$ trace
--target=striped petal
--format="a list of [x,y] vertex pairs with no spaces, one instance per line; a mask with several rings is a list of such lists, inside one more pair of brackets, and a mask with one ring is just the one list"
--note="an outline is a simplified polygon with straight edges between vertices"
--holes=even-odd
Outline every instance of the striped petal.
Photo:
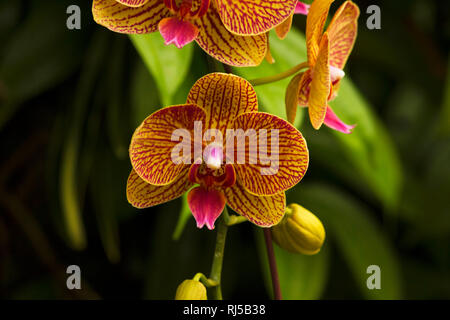
[[228,30],[235,34],[242,35],[257,35],[268,31],[281,23],[293,13],[298,0],[262,0],[258,1],[250,0],[216,0],[218,6],[220,17]]
[[239,115],[246,112],[258,112],[258,106],[257,97],[253,88],[248,81],[240,77],[231,74],[219,73],[211,73],[201,78],[194,84],[189,93],[187,100],[187,104],[194,104],[200,106],[205,110],[207,115],[206,122],[206,128],[217,129],[221,130],[224,138],[226,129],[233,127],[233,120]]
[[327,30],[329,36],[330,46],[330,65],[340,69],[343,69],[354,45],[357,34],[357,22],[360,12],[357,5],[350,1],[346,1],[338,10],[334,16]]
[[332,129],[339,131],[343,133],[348,134],[352,133],[352,129],[356,126],[354,125],[348,125],[338,118],[338,117],[328,105],[326,115],[324,122],[324,124]]
[[194,21],[199,29],[199,34],[196,40],[200,47],[211,56],[223,63],[234,66],[256,66],[260,64],[266,55],[267,47],[267,40],[265,34],[254,36],[243,36],[235,35],[229,32],[222,23],[215,7],[214,2],[211,2],[210,8],[206,14],[200,18]]
[[287,118],[290,123],[294,123],[296,116],[298,104],[298,95],[300,83],[302,79],[304,74],[300,73],[293,77],[288,86],[286,91],[285,100],[286,112]]
[[275,31],[279,39],[283,40],[287,35],[291,28],[293,19],[293,13],[291,16],[275,28]]
[[216,189],[207,189],[200,186],[193,189],[189,192],[187,198],[189,207],[193,215],[196,220],[198,228],[202,228],[206,223],[207,228],[211,230],[214,229],[214,224],[216,220],[222,212],[225,206],[226,201],[223,192]]
[[[162,0],[134,0],[136,1],[128,0],[129,1],[122,0],[121,3],[115,0],[94,0],[93,2],[92,11],[94,19],[97,23],[115,32],[130,34],[152,33],[158,29],[158,23],[164,18],[171,16],[170,12]],[[138,6],[132,6],[121,4],[126,2],[145,3]]]
[[139,7],[147,3],[150,0],[115,0],[118,2],[124,5],[131,7]]
[[328,96],[329,98],[331,82],[330,79],[329,56],[329,43],[327,34],[326,32],[322,38],[319,52],[316,63],[312,72],[312,78],[308,102],[308,106],[310,119],[312,125],[315,129],[319,129],[323,123],[326,115]]
[[189,166],[186,166],[172,183],[164,186],[155,186],[150,184],[145,181],[132,169],[127,182],[127,196],[128,202],[137,208],[146,208],[170,201],[179,197],[189,190],[192,184],[188,179]]
[[232,187],[224,189],[227,205],[239,214],[245,217],[250,221],[255,224],[262,227],[270,227],[279,223],[284,216],[286,201],[284,191],[271,196],[256,196],[248,192],[240,183],[237,183]]
[[[235,130],[240,129],[247,134],[248,138],[235,141],[234,146],[235,153],[234,166],[239,180],[245,189],[251,193],[257,195],[273,195],[286,190],[292,187],[300,181],[306,172],[308,165],[309,157],[306,142],[302,135],[296,128],[286,121],[276,116],[266,113],[246,113],[237,117],[234,123]],[[229,141],[231,137],[227,134],[227,148],[229,147]],[[244,161],[239,161],[240,154],[243,156]],[[227,156],[228,158],[229,152],[227,149]]]
[[298,99],[298,104],[301,106],[307,106],[308,104],[309,95],[311,82],[312,82],[311,71],[309,68],[308,70],[304,72],[299,84]]
[[307,16],[306,35],[308,61],[311,67],[315,64],[319,50],[319,46],[321,39],[325,22],[327,18],[329,9],[331,4],[334,0],[315,0],[311,5]]
[[137,174],[144,180],[153,185],[167,185],[174,181],[188,164],[184,162],[192,163],[192,157],[186,161],[179,163],[175,163],[172,158],[172,152],[178,143],[190,143],[192,150],[193,143],[176,140],[172,141],[172,135],[176,129],[185,129],[188,134],[193,137],[194,121],[202,121],[204,126],[204,121],[206,117],[204,110],[197,106],[193,105],[179,105],[164,108],[154,113],[145,119],[142,124],[138,127],[132,137],[129,152],[132,165]]
[[253,0],[216,0],[220,17],[228,30],[233,33],[239,35],[257,35],[268,31],[281,23],[289,17],[294,11],[297,1],[298,0],[261,0],[257,1]]

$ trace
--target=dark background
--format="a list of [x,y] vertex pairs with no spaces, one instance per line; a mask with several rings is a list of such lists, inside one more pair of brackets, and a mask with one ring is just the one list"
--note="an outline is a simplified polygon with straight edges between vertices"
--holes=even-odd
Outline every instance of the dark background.
[[[143,64],[128,38],[108,31],[94,23],[91,14],[91,1],[60,1],[0,0],[0,297],[6,299],[43,299],[120,298],[172,299],[177,285],[197,272],[208,273],[213,252],[215,233],[196,229],[193,219],[189,220],[180,240],[172,242],[171,237],[177,221],[180,202],[175,201],[153,208],[139,211],[127,204],[124,186],[131,166],[127,154],[129,140],[135,127],[142,119],[142,106],[148,106],[148,115],[160,104],[154,81],[143,69]],[[450,116],[448,74],[448,59],[450,32],[450,2],[422,0],[372,1],[356,1],[362,12],[357,42],[346,71],[360,91],[370,103],[390,134],[399,155],[405,177],[395,223],[383,229],[394,249],[400,264],[403,299],[450,299]],[[229,229],[223,277],[225,298],[267,298],[252,225],[247,224]],[[329,240],[329,272],[322,298],[337,299],[364,299],[351,273],[347,261]],[[311,164],[305,183],[323,182],[350,193],[373,212],[373,219],[384,225],[381,205],[367,196],[365,192],[348,184],[312,155]],[[67,234],[63,202],[81,211],[86,242],[72,242]],[[369,4],[379,4],[382,14],[382,30],[369,31],[365,26],[365,10]],[[83,290],[66,290],[66,267],[73,264],[82,268]],[[82,29],[71,31],[66,28],[66,7],[78,3],[82,12]],[[296,17],[295,25],[304,31],[305,17]],[[197,46],[194,54],[197,60],[206,58]],[[66,198],[75,189],[75,204]],[[196,65],[191,73],[207,73]],[[304,124],[305,137],[312,131],[308,124]]]

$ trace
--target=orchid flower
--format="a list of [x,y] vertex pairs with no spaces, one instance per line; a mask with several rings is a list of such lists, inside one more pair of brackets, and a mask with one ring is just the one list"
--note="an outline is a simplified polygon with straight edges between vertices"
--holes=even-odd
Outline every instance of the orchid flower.
[[[343,69],[354,45],[357,34],[357,20],[359,16],[359,7],[351,1],[345,1],[337,11],[325,32],[323,30],[330,6],[334,0],[315,0],[311,6],[307,17],[306,38],[308,61],[308,70],[293,78],[289,87],[297,90],[298,106],[308,106],[310,120],[314,129],[319,129],[323,123],[333,129],[345,133],[350,133],[354,126],[345,124],[338,117],[327,103],[336,97],[340,82],[345,74]],[[293,122],[296,114],[296,104],[289,104],[287,108],[288,121]]]
[[297,0],[262,0],[258,1],[242,0],[94,0],[92,10],[95,21],[115,32],[130,34],[137,34],[150,33],[159,30],[166,44],[173,44],[180,48],[195,40],[204,51],[221,62],[235,66],[252,66],[259,65],[266,55],[267,49],[267,39],[265,33],[283,22],[295,11]]
[[[258,226],[269,227],[278,223],[283,217],[285,210],[285,191],[298,183],[304,175],[308,167],[309,155],[306,143],[301,133],[288,122],[274,115],[259,112],[256,94],[249,82],[235,75],[219,73],[211,73],[198,80],[190,90],[186,104],[166,107],[150,115],[136,130],[132,138],[129,150],[131,163],[133,168],[127,182],[127,198],[132,205],[138,208],[151,207],[175,199],[187,192],[188,205],[200,229],[205,225],[210,229],[214,229],[214,224],[226,205]],[[243,138],[240,142],[236,132],[243,132]],[[182,149],[182,155],[174,162],[173,154],[179,155]],[[272,167],[273,158],[277,158],[276,168]],[[258,148],[250,141],[258,141]],[[239,155],[243,155],[243,161],[239,161]],[[181,130],[184,135],[175,135]],[[267,145],[260,143],[265,140]],[[200,156],[196,155],[197,148]]]

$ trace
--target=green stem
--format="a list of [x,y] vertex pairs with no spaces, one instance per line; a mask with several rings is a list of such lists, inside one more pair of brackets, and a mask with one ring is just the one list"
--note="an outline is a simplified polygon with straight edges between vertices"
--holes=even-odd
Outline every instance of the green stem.
[[[227,231],[228,227],[225,221],[224,217],[221,217],[219,223],[217,232],[216,245],[213,260],[210,276],[210,280],[214,281],[219,284],[212,288],[213,295],[214,299],[218,300],[222,300],[221,283],[221,276],[223,261],[225,244]],[[224,213],[228,214],[225,206]]]
[[225,208],[222,214],[223,220],[224,218],[225,223],[228,227],[234,225],[242,223],[248,221],[248,219],[242,216],[232,215],[229,214],[227,208]]
[[281,290],[280,285],[277,269],[276,260],[272,242],[272,238],[271,231],[269,228],[263,228],[264,235],[266,246],[269,263],[270,271],[271,274],[273,291],[275,300],[282,300]]
[[284,72],[271,76],[254,79],[249,81],[253,86],[256,86],[270,83],[278,81],[286,78],[297,73],[298,72],[303,69],[308,68],[308,62],[304,62]]
[[193,278],[192,280],[197,281],[199,281],[203,283],[206,287],[210,288],[218,286],[218,284],[217,282],[207,278],[203,273],[197,273]]

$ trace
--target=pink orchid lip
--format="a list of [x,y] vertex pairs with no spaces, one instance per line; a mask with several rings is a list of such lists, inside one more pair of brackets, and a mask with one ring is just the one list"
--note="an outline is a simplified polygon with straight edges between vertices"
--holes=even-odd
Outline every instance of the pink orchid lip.
[[296,14],[300,14],[307,15],[309,12],[310,5],[304,3],[300,1],[298,1],[296,5],[294,13]]
[[200,186],[189,191],[187,198],[189,207],[197,223],[197,228],[202,228],[205,224],[209,230],[213,230],[215,222],[220,215],[224,209],[226,202],[224,194],[220,191],[216,189],[212,188],[205,188]]
[[187,44],[193,41],[197,38],[199,31],[197,27],[190,22],[185,20],[182,20],[177,17],[172,17],[168,18],[165,18],[161,20],[158,26],[160,33],[164,39],[166,46],[173,43],[176,47],[181,48]]
[[348,134],[352,133],[352,129],[357,125],[348,125],[338,118],[338,117],[328,105],[327,109],[324,124],[334,130],[339,131],[343,133]]

